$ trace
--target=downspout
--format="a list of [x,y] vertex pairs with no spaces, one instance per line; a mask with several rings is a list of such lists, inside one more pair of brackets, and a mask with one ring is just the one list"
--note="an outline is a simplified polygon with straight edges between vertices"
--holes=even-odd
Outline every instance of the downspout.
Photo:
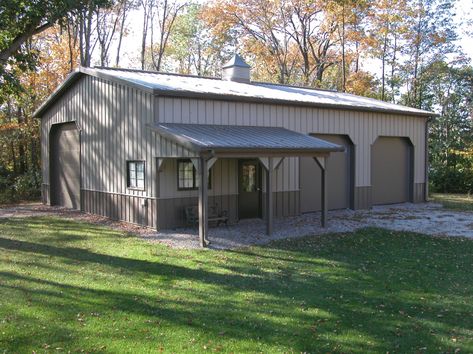
[[428,145],[429,138],[429,134],[428,127],[429,129],[429,124],[433,119],[433,117],[428,117],[425,122],[425,175],[424,196],[424,201],[427,202],[429,201],[429,143]]

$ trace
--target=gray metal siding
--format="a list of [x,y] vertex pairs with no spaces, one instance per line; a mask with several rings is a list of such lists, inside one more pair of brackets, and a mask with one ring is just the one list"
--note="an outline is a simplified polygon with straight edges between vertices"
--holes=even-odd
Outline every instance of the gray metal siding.
[[[154,121],[152,95],[135,89],[89,76],[85,76],[67,90],[63,96],[44,114],[41,121],[43,186],[45,202],[51,202],[48,191],[50,187],[49,164],[49,133],[53,124],[64,122],[76,121],[81,133],[81,159],[82,193],[86,196],[82,211],[113,217],[109,196],[123,201],[123,207],[132,209],[131,217],[119,212],[119,219],[142,224],[144,219],[149,226],[156,226],[156,217],[134,217],[133,214],[149,214],[150,206],[155,190],[154,170],[155,166],[155,135],[146,126]],[[127,188],[126,173],[126,160],[146,160],[146,176],[145,189],[141,191]],[[148,207],[141,206],[141,199],[149,199]]]
[[[424,143],[425,119],[419,117],[379,113],[304,107],[293,107],[278,105],[219,101],[165,97],[155,97],[158,113],[155,118],[157,122],[172,123],[187,123],[220,124],[266,126],[278,126],[307,134],[341,134],[348,135],[354,144],[355,153],[355,187],[371,187],[371,146],[378,136],[398,136],[409,137],[412,142],[414,150],[414,183],[424,183],[425,179]],[[280,191],[299,191],[299,166],[297,158],[287,158],[277,173],[277,181],[275,188]]]

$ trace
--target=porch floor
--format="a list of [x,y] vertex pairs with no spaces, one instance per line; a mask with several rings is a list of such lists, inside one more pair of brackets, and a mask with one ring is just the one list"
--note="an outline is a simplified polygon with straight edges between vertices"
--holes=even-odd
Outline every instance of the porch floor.
[[[229,249],[268,243],[274,240],[330,233],[351,232],[357,229],[367,227],[380,227],[395,230],[409,231],[441,236],[458,236],[473,237],[473,226],[470,213],[446,210],[438,204],[433,203],[413,204],[402,204],[383,206],[376,206],[369,210],[337,210],[328,212],[328,224],[326,228],[322,228],[320,224],[320,212],[304,214],[296,217],[274,218],[274,234],[270,237],[266,235],[266,225],[264,220],[260,219],[242,220],[236,224],[227,226],[209,227],[210,248],[219,249]],[[200,248],[197,228],[182,228],[173,230],[163,230],[157,233],[144,236],[147,240],[161,242],[177,248]]]

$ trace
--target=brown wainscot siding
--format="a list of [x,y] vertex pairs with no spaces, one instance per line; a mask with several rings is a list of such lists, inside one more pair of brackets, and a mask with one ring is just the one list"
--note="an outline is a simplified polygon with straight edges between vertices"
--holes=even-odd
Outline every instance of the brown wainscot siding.
[[364,187],[355,187],[354,204],[354,209],[356,210],[363,209],[367,209],[371,208],[372,204],[372,189],[369,185]]
[[156,228],[156,210],[157,204],[156,199],[144,197],[124,194],[87,190],[82,190],[81,199],[82,197],[82,211],[88,213],[104,216],[114,220],[118,220],[149,227]]
[[426,202],[425,189],[425,183],[414,183],[413,196],[413,202],[415,203],[419,203]]

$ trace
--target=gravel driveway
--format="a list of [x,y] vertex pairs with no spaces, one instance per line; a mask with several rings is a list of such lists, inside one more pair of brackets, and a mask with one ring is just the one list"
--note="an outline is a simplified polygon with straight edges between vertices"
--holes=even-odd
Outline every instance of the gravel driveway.
[[[406,203],[386,206],[377,206],[369,210],[340,210],[328,212],[328,227],[324,229],[320,227],[320,213],[310,213],[299,216],[280,219],[275,219],[273,236],[269,237],[265,234],[265,223],[261,220],[244,220],[235,225],[208,229],[212,248],[224,249],[248,246],[252,244],[264,244],[273,240],[338,232],[351,232],[361,228],[372,226],[401,231],[410,231],[439,236],[460,236],[473,238],[473,213],[467,212],[444,210],[440,204],[429,203],[415,204]],[[161,231],[149,237],[149,239],[165,243],[173,247],[184,248],[195,248],[199,247],[197,230],[187,229]]]
[[[401,231],[410,231],[439,236],[460,236],[473,238],[473,213],[467,212],[445,210],[438,204],[431,203],[415,204],[406,203],[395,205],[374,207],[370,210],[341,210],[328,212],[328,227],[324,229],[320,227],[320,213],[311,213],[298,216],[274,220],[274,231],[272,236],[268,237],[265,233],[265,222],[259,219],[242,220],[238,224],[209,229],[209,238],[211,242],[211,248],[223,249],[236,248],[257,244],[264,244],[273,240],[336,232],[350,232],[360,228],[372,226]],[[154,242],[160,242],[175,248],[199,248],[197,229],[185,229],[167,230],[156,232],[151,229],[109,220],[102,217],[56,207],[50,207],[39,204],[27,204],[4,208],[0,208],[0,218],[41,216],[52,215],[66,217],[94,223],[107,225],[113,228],[138,234],[145,239]]]

